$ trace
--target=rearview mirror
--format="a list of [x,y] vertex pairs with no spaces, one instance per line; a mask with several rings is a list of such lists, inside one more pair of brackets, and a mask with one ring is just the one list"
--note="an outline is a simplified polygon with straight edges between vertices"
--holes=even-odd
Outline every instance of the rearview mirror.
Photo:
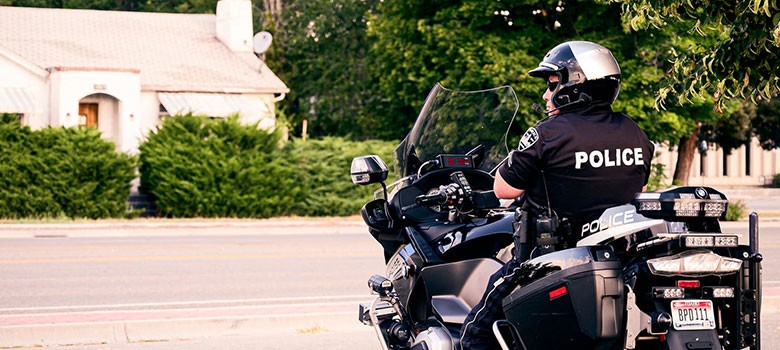
[[388,172],[388,168],[384,161],[377,155],[371,155],[367,156],[355,157],[352,162],[350,174],[353,182],[355,184],[363,185],[382,182],[387,178]]

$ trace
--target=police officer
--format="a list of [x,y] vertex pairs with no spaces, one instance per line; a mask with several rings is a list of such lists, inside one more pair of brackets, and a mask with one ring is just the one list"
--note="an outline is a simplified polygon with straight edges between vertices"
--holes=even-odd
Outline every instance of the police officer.
[[[609,49],[591,42],[573,41],[560,44],[548,52],[538,67],[527,73],[531,76],[546,79],[548,88],[543,97],[549,118],[528,129],[522,137],[517,150],[512,151],[495,176],[494,191],[499,198],[516,198],[525,192],[527,201],[555,218],[557,222],[565,222],[572,240],[576,240],[591,233],[588,223],[599,216],[604,209],[629,202],[634,194],[641,191],[648,180],[654,147],[644,132],[625,114],[613,112],[611,106],[618,95],[620,84],[620,68]],[[481,301],[470,313],[463,325],[460,342],[462,349],[497,349],[498,345],[492,331],[492,323],[503,316],[502,301],[513,288],[512,279],[521,259],[517,256],[492,276]]]

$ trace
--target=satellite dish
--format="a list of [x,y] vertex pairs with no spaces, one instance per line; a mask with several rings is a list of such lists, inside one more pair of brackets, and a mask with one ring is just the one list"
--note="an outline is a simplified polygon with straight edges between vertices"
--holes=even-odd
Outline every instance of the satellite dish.
[[254,52],[258,54],[262,54],[269,48],[272,43],[273,37],[271,33],[265,31],[261,31],[254,35],[253,41],[254,45]]

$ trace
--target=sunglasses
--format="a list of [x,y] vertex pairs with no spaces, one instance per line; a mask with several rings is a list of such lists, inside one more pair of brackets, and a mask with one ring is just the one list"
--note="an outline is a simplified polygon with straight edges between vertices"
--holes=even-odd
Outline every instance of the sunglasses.
[[550,92],[555,91],[555,90],[558,86],[559,85],[559,81],[549,81],[548,79],[547,85]]

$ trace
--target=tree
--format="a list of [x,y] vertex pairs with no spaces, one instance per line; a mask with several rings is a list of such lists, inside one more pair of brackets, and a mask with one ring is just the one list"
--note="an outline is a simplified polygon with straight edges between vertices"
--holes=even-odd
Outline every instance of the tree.
[[135,11],[160,12],[212,13],[215,11],[217,0],[171,0],[161,1],[125,0],[0,0],[0,6],[38,7],[43,8],[91,9],[98,10]]
[[292,88],[285,100],[285,111],[293,124],[299,126],[304,119],[309,122],[309,131],[313,136],[349,135],[355,138],[364,138],[372,135],[364,121],[368,102],[375,97],[368,74],[367,50],[369,45],[365,36],[368,17],[378,0],[287,0],[283,2],[263,0],[263,15],[260,20],[262,28],[275,34],[274,44],[266,56],[266,63]]
[[718,144],[728,155],[732,151],[746,144],[750,141],[752,134],[751,122],[755,118],[756,112],[756,105],[748,101],[740,103],[737,110],[731,113],[729,118],[724,118],[712,124],[703,125],[699,132],[699,136],[702,141]]
[[[163,1],[145,1],[140,4],[139,9],[143,11],[156,12],[190,13],[215,13],[217,0],[165,0]],[[140,1],[138,0],[114,0],[117,1]]]
[[[717,110],[724,113],[722,125],[733,125],[745,120],[744,114],[737,113],[731,117],[729,112],[738,110],[739,101],[748,100],[754,103],[760,99],[768,100],[780,93],[780,80],[776,68],[780,62],[780,24],[777,19],[780,14],[776,0],[695,0],[683,2],[678,0],[611,0],[622,4],[624,21],[634,30],[676,28],[681,35],[677,41],[684,46],[672,50],[672,65],[661,81],[656,100],[657,107],[664,108],[667,100],[672,99],[679,105],[712,98]],[[679,146],[678,168],[675,172],[675,178],[686,185],[691,156],[682,156],[692,154],[698,132],[693,132]],[[740,129],[732,129],[730,138],[721,133],[718,138],[726,143],[727,150],[742,142],[734,139],[733,132]],[[752,129],[763,139],[777,139],[771,128]],[[713,136],[712,132],[705,129],[703,134]],[[738,135],[744,141],[744,135]]]
[[729,153],[733,150],[749,143],[753,136],[757,137],[762,148],[769,150],[780,147],[780,99],[776,98],[768,101],[759,101],[757,105],[749,101],[743,101],[735,112],[731,113],[730,118],[722,119],[714,124],[703,127],[700,133],[703,140],[716,143],[723,148],[725,152]]
[[[401,138],[408,130],[428,91],[437,82],[441,81],[445,87],[458,90],[480,89],[512,83],[523,102],[531,100],[531,96],[538,96],[542,88],[541,82],[531,80],[523,74],[523,69],[535,65],[544,52],[541,44],[551,41],[553,27],[545,25],[543,16],[531,16],[534,6],[523,3],[508,3],[501,1],[387,1],[380,3],[368,29],[371,45],[372,76],[376,78],[377,92],[381,97],[373,108],[374,124],[378,126],[379,136],[385,138]],[[521,103],[521,120],[537,120],[543,117],[530,111],[531,103]]]
[[766,150],[780,148],[780,100],[777,96],[773,99],[759,103],[756,109],[756,116],[752,121],[753,131],[758,137],[761,147]]
[[614,109],[626,111],[655,140],[677,143],[681,138],[692,134],[702,120],[709,121],[721,118],[702,98],[697,105],[658,110],[654,109],[655,93],[660,87],[658,82],[665,73],[670,52],[683,48],[684,43],[673,27],[637,32],[621,25],[621,9],[618,5],[587,1],[511,1],[466,0],[462,1],[412,1],[380,3],[368,29],[372,44],[371,54],[378,86],[385,100],[382,108],[375,108],[377,124],[385,123],[382,129],[396,137],[403,137],[426,93],[435,82],[442,81],[445,86],[457,89],[477,89],[510,83],[517,91],[521,107],[518,117],[527,127],[543,117],[530,109],[533,102],[540,102],[544,86],[542,80],[529,78],[525,73],[535,67],[549,49],[561,42],[569,40],[588,40],[600,43],[611,49],[620,63],[623,79],[621,92]]
[[717,97],[716,102],[720,108],[730,99],[748,99],[755,102],[758,97],[769,99],[780,92],[780,77],[776,68],[780,62],[780,24],[778,18],[780,11],[777,1],[769,0],[611,0],[623,4],[624,18],[634,30],[640,29],[684,26],[701,39],[692,42],[685,50],[675,51],[673,65],[658,94],[658,102],[661,106],[668,98],[676,98],[679,104],[688,102],[690,98],[707,93]]
[[274,32],[279,33],[280,31],[280,25],[282,22],[283,4],[282,0],[262,0],[262,7],[257,7],[257,3],[255,6],[256,9],[261,10],[264,14],[263,18],[269,22],[269,29],[272,28]]

